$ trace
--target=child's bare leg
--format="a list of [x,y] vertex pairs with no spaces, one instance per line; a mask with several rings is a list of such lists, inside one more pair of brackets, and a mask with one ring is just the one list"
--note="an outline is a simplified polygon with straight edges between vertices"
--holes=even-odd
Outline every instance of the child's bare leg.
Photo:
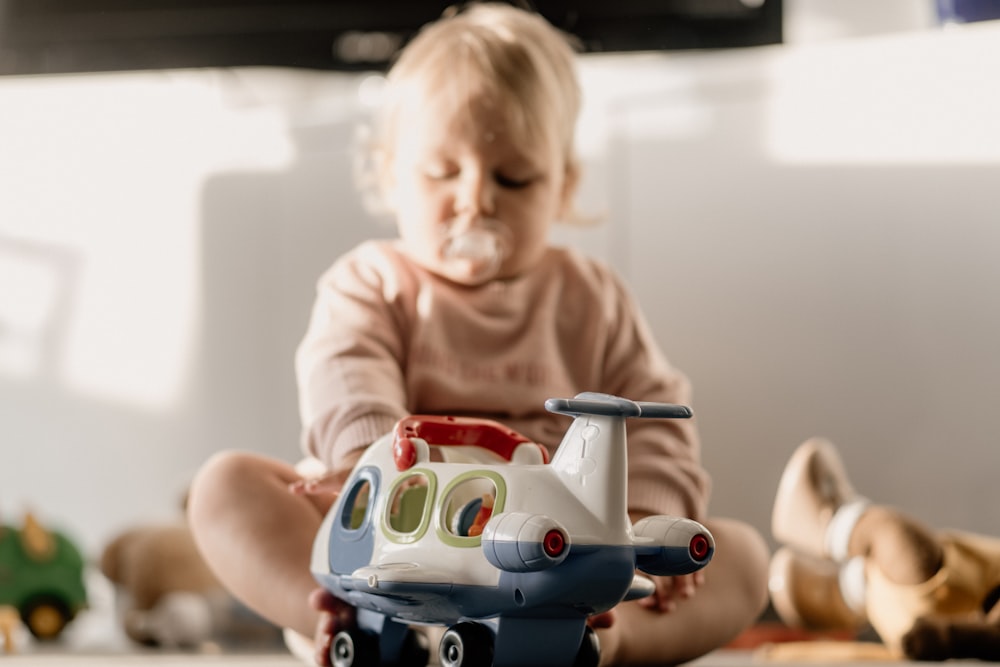
[[299,478],[293,467],[285,463],[249,453],[223,452],[210,459],[199,472],[192,485],[188,508],[189,518],[197,544],[210,567],[229,590],[252,609],[279,626],[289,628],[307,637],[312,637],[321,618],[321,611],[308,603],[309,596],[318,586],[310,573],[309,564],[313,540],[331,500],[325,496],[294,495],[288,491],[289,484]]
[[734,520],[717,519],[706,522],[716,541],[716,551],[712,561],[704,570],[705,580],[690,599],[678,601],[676,608],[667,614],[641,607],[636,600],[616,607],[615,623],[610,628],[598,630],[602,665],[677,664],[692,660],[724,645],[755,621],[766,606],[768,597],[767,587],[768,547],[758,532],[748,525]]

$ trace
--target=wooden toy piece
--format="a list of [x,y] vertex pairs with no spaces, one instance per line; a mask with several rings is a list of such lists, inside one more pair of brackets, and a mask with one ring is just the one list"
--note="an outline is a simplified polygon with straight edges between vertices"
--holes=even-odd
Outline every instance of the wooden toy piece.
[[11,654],[16,652],[15,634],[20,625],[20,615],[16,607],[9,605],[0,605],[0,640],[2,640],[4,653]]

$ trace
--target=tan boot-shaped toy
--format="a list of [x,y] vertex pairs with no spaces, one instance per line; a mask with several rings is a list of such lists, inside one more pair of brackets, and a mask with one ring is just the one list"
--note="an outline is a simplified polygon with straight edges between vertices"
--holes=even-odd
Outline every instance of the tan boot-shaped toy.
[[783,621],[789,626],[824,631],[849,630],[858,631],[867,625],[863,604],[854,606],[845,599],[841,587],[841,566],[833,561],[802,554],[788,547],[781,547],[772,556],[769,571],[769,586],[773,607]]
[[779,483],[772,514],[772,533],[779,542],[805,554],[842,561],[847,559],[847,535],[867,505],[867,500],[854,491],[836,448],[828,441],[818,438],[813,438],[800,445],[787,463]]
[[[1000,586],[1000,540],[980,536],[953,533],[935,534],[915,519],[889,507],[872,505],[854,491],[837,451],[829,442],[816,439],[804,443],[792,456],[780,481],[771,522],[776,539],[792,548],[777,550],[771,568],[772,601],[780,616],[791,625],[819,628],[851,627],[867,618],[891,651],[913,659],[976,658],[1000,661],[1000,611],[985,612],[998,598],[994,590]],[[854,587],[845,587],[843,564],[851,560],[855,570]]]

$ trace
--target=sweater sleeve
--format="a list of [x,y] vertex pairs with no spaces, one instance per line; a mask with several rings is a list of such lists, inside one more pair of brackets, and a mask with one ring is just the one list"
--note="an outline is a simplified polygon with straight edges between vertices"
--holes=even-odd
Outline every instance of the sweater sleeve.
[[[629,511],[650,514],[665,514],[704,519],[710,487],[710,479],[700,462],[700,443],[693,419],[635,419],[628,422],[629,462]],[[610,318],[604,376],[608,392],[635,400],[691,405],[691,387],[687,377],[669,363],[660,350],[636,302],[618,278],[613,275],[607,284],[606,315]]]
[[297,350],[295,363],[299,394],[303,450],[333,469],[352,450],[365,447],[392,428],[396,421],[407,414],[403,368],[405,348],[403,341],[405,323],[398,293],[399,287],[385,258],[371,246],[364,246],[340,259],[318,282],[316,298],[307,331]]

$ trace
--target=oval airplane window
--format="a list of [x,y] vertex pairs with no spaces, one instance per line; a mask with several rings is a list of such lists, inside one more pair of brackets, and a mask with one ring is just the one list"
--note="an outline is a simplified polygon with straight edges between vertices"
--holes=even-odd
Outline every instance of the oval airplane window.
[[348,492],[341,515],[341,524],[345,529],[354,530],[359,529],[364,524],[368,509],[371,485],[367,479],[358,479]]
[[424,519],[428,510],[428,506],[430,481],[424,473],[416,472],[399,480],[393,487],[386,517],[389,528],[396,533],[405,534],[414,533],[425,523]]
[[469,476],[453,485],[442,503],[442,526],[450,535],[458,537],[477,537],[481,535],[483,527],[492,515],[495,507],[498,494],[496,484],[493,479],[485,476]]

